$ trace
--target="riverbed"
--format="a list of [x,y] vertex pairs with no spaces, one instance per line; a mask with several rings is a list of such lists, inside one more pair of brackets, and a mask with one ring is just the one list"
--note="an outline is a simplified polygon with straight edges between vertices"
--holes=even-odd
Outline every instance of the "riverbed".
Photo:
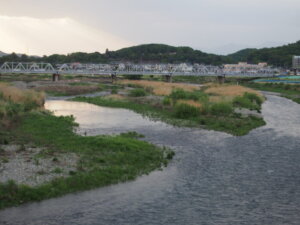
[[129,110],[106,108],[83,103],[59,101],[47,101],[47,108],[51,109],[58,115],[64,115],[73,114],[80,125],[77,132],[86,135],[108,134],[132,131],[144,134],[146,140],[158,145],[170,147],[176,152],[176,156],[167,168],[162,171],[155,171],[134,181],[74,194],[70,194],[63,197],[25,205],[0,211],[0,224],[24,225],[47,224],[86,224],[90,225],[103,224],[107,225],[132,224],[205,224],[209,225],[232,224],[262,224],[299,224],[300,220],[300,137],[300,105],[289,100],[278,96],[267,95],[267,100],[262,107],[262,114],[268,125],[251,131],[248,135],[238,137],[220,132],[199,129],[174,127],[158,121],[151,121]]

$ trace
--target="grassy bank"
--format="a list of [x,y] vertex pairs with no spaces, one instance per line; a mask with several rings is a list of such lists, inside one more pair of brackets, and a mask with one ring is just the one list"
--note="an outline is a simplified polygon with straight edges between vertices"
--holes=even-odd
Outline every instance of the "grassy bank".
[[263,119],[250,115],[244,115],[235,112],[235,108],[243,108],[251,110],[260,111],[263,98],[253,90],[244,88],[240,86],[212,86],[201,90],[196,86],[185,86],[182,84],[171,84],[149,81],[126,81],[122,83],[133,85],[137,88],[130,91],[129,96],[114,96],[89,98],[85,97],[79,97],[72,99],[75,101],[81,101],[103,106],[129,109],[149,117],[156,120],[161,120],[173,125],[195,127],[199,127],[227,132],[236,135],[244,135],[254,128],[264,125]]
[[[32,201],[39,201],[45,199],[63,195],[68,193],[85,190],[126,181],[132,180],[139,176],[160,168],[166,165],[173,155],[173,152],[167,149],[157,147],[151,144],[137,139],[139,135],[133,132],[114,136],[98,136],[86,137],[75,134],[73,131],[77,125],[74,121],[74,117],[57,117],[46,111],[40,110],[36,107],[18,114],[18,119],[11,123],[14,125],[1,129],[0,136],[3,145],[18,144],[24,146],[29,143],[42,149],[38,154],[28,160],[29,163],[36,161],[37,157],[45,158],[58,163],[59,159],[56,155],[71,153],[77,155],[78,159],[76,169],[69,172],[68,176],[56,178],[49,182],[36,186],[31,186],[19,184],[12,180],[5,183],[0,183],[0,209],[11,206],[16,206],[20,204]],[[43,173],[61,173],[61,169],[57,167],[50,171],[43,171]],[[5,119],[10,120],[17,114],[13,111],[11,116]],[[0,160],[0,163],[10,163],[6,160]],[[4,157],[3,149],[0,153],[0,157]],[[11,100],[2,100],[8,104]],[[19,151],[26,151],[29,149],[23,148]]]
[[275,83],[262,83],[246,82],[248,83],[243,83],[243,85],[251,88],[263,91],[266,91],[279,93],[284,97],[288,98],[300,104],[300,85],[291,84]]
[[7,128],[11,125],[13,121],[17,120],[17,118],[23,114],[32,110],[43,106],[44,102],[44,95],[42,92],[38,92],[30,90],[21,90],[6,83],[0,83],[0,126],[1,130],[5,130]]

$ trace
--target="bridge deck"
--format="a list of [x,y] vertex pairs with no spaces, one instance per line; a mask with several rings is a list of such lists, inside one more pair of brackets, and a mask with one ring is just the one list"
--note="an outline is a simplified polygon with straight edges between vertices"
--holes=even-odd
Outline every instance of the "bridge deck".
[[192,65],[182,64],[121,64],[117,65],[111,64],[88,64],[74,63],[53,65],[49,63],[36,63],[10,62],[6,62],[0,66],[0,73],[5,74],[3,73],[34,74],[51,74],[56,73],[60,74],[81,75],[148,75],[171,76],[234,76],[257,77],[268,77],[275,76],[279,71],[278,69],[274,69],[270,67],[266,67],[258,69],[249,68],[235,69],[228,70],[219,66],[203,65],[196,64]]

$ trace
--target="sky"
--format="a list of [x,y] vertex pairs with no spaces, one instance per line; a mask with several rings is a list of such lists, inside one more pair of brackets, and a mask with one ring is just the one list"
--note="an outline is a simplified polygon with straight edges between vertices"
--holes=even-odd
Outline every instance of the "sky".
[[44,0],[0,0],[0,51],[23,53],[34,55],[64,54],[81,51],[86,52],[103,52],[107,49],[114,50],[135,45],[151,43],[160,43],[178,46],[188,46],[206,52],[220,54],[229,54],[244,48],[253,47],[257,48],[278,46],[300,40],[300,0],[168,0]]

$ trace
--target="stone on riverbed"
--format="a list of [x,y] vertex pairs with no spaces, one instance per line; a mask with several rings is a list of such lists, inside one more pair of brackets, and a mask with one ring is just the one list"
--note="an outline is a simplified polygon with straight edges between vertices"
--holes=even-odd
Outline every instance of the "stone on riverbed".
[[45,154],[44,152],[46,149],[38,147],[33,147],[21,145],[0,145],[0,182],[6,182],[9,180],[14,180],[18,184],[25,184],[31,186],[36,186],[52,180],[59,177],[68,177],[71,171],[76,171],[77,163],[79,157],[74,153],[57,153]]

